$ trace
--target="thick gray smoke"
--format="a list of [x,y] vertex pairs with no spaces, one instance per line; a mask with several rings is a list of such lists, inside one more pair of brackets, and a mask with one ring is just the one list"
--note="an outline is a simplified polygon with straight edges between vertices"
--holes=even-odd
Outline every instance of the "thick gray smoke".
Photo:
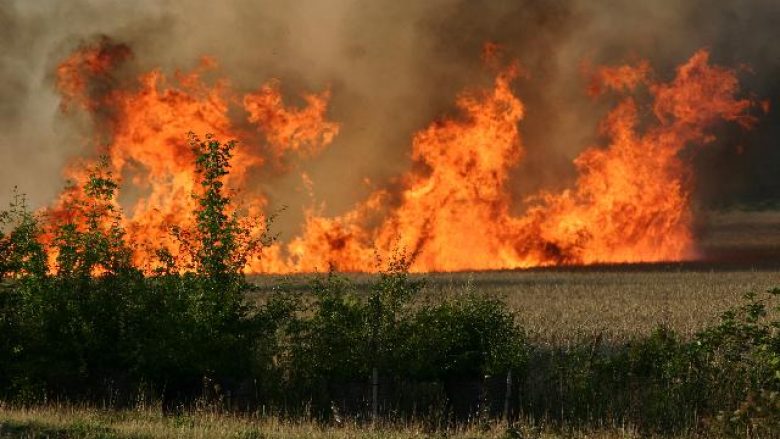
[[[774,39],[780,20],[780,3],[775,0],[646,1],[504,0],[477,2],[462,0],[401,1],[327,0],[124,1],[120,0],[6,0],[0,3],[0,143],[0,202],[4,202],[15,184],[30,196],[34,205],[47,204],[60,189],[62,165],[87,150],[85,119],[60,113],[53,72],[58,62],[83,43],[103,34],[129,45],[135,53],[133,68],[141,70],[159,66],[167,72],[194,67],[202,55],[212,55],[237,89],[252,90],[273,76],[281,79],[290,100],[303,91],[333,90],[330,118],[343,124],[340,136],[319,158],[297,164],[315,183],[317,200],[327,200],[329,213],[339,213],[371,190],[362,181],[367,177],[380,186],[408,167],[410,136],[436,118],[451,112],[457,91],[491,80],[481,65],[480,51],[486,40],[501,44],[508,55],[519,59],[529,76],[519,81],[516,88],[528,111],[522,126],[528,156],[515,173],[514,191],[523,195],[541,187],[556,188],[570,184],[573,173],[571,159],[586,146],[596,143],[595,125],[607,107],[586,97],[579,63],[586,59],[597,65],[647,57],[661,76],[670,76],[674,66],[686,60],[697,48],[710,48],[715,62],[730,65],[749,64],[754,72],[742,75],[746,90],[777,105],[780,50]],[[725,141],[697,158],[700,200],[704,203],[780,197],[779,111],[775,109],[751,134],[724,129]],[[275,202],[289,204],[293,214],[306,197],[300,190],[299,172],[269,176],[264,188]],[[737,155],[737,143],[745,148]]]

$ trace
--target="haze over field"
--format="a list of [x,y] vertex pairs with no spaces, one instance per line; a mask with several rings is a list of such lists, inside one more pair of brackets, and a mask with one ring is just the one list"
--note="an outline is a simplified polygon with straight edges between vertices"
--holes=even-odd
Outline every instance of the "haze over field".
[[[274,225],[284,241],[255,271],[319,270],[333,262],[345,269],[367,269],[376,246],[383,250],[397,244],[420,256],[419,270],[522,267],[543,264],[671,260],[696,257],[695,230],[699,208],[778,199],[778,116],[775,110],[780,55],[771,37],[780,6],[769,0],[674,2],[499,1],[481,5],[453,0],[418,3],[339,1],[250,2],[234,0],[214,5],[201,2],[8,2],[0,6],[0,44],[4,54],[0,72],[1,160],[11,164],[0,177],[0,202],[15,184],[31,197],[34,206],[51,206],[66,177],[79,180],[72,163],[108,151],[115,171],[125,180],[120,195],[131,225],[149,237],[155,235],[154,217],[170,222],[169,212],[183,212],[190,185],[181,183],[182,169],[174,166],[181,149],[172,148],[163,159],[140,155],[175,137],[184,145],[186,131],[214,132],[224,139],[238,138],[244,148],[234,164],[243,193],[250,193],[265,214],[287,206]],[[713,114],[691,126],[664,127],[662,103],[680,105],[656,93],[660,86],[687,93],[678,67],[687,64],[710,72],[710,85],[738,80],[724,96],[706,95],[721,87],[705,86],[701,100],[685,104]],[[465,263],[446,243],[463,232],[459,222],[489,224],[508,236],[495,237],[489,226]],[[621,152],[615,135],[618,124],[635,123],[636,138]],[[638,101],[637,114],[601,121],[631,95]],[[171,103],[163,90],[180,93],[200,107],[190,114]],[[450,175],[468,175],[470,193],[459,194],[442,182]],[[117,56],[99,69],[88,70],[89,52]],[[662,182],[654,192],[670,199],[664,208],[653,194],[637,198],[650,181]],[[601,65],[626,66],[611,73],[633,76],[615,81],[598,72]],[[677,143],[654,150],[647,146],[673,131]],[[196,75],[197,85],[177,83],[176,71]],[[162,94],[157,106],[141,98],[156,87]],[[426,218],[427,204],[452,213]],[[161,78],[154,83],[135,79],[152,71]],[[546,199],[537,213],[527,197]],[[720,98],[732,101],[729,108],[710,105]],[[657,166],[649,162],[668,153],[672,158]],[[476,172],[464,157],[484,162]],[[208,99],[226,108],[203,108]],[[690,83],[707,80],[695,71]],[[691,58],[703,49],[709,58]],[[485,61],[486,42],[494,49]],[[460,145],[449,143],[452,138],[467,139]],[[645,176],[629,182],[624,175]],[[617,239],[611,228],[627,236]]]

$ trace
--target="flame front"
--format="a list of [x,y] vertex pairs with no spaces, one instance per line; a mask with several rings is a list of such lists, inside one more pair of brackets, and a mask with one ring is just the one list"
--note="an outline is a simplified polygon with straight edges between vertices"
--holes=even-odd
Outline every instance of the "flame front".
[[[579,175],[573,187],[558,193],[543,192],[521,201],[512,197],[509,174],[524,157],[520,128],[525,108],[511,88],[520,68],[514,63],[498,70],[492,88],[465,92],[456,99],[459,116],[436,121],[412,138],[412,168],[398,179],[400,189],[379,189],[342,216],[326,217],[309,207],[301,235],[265,249],[261,258],[250,262],[246,271],[280,273],[325,270],[331,266],[345,271],[375,271],[377,255],[404,248],[413,258],[413,271],[483,270],[551,265],[680,260],[697,256],[692,231],[691,193],[693,184],[690,166],[679,154],[686,147],[707,145],[715,139],[708,130],[723,120],[750,126],[752,101],[737,98],[739,86],[734,71],[710,65],[707,51],[698,52],[677,70],[671,82],[655,82],[649,63],[598,69],[589,90],[593,96],[609,92],[624,96],[599,127],[607,145],[589,147],[574,160]],[[111,76],[114,68],[132,55],[127,48],[105,41],[75,53],[57,71],[65,110],[75,105],[93,114],[98,140],[103,142],[114,174],[122,177],[122,197],[134,200],[122,218],[130,242],[149,245],[134,245],[136,262],[150,268],[155,245],[175,249],[170,226],[192,227],[196,178],[185,132],[212,133],[221,140],[239,139],[227,186],[240,189],[242,202],[253,212],[264,212],[267,197],[248,183],[251,172],[269,160],[278,160],[292,152],[311,157],[334,141],[340,125],[326,119],[330,91],[303,96],[304,108],[287,107],[276,79],[239,98],[224,79],[208,86],[201,78],[216,63],[206,59],[199,69],[170,78],[155,70],[125,85]],[[66,173],[74,182],[84,181],[84,161]],[[652,104],[642,105],[631,93],[642,86],[652,99]],[[261,215],[255,227],[260,234],[267,226]],[[244,120],[235,121],[236,108],[245,113]],[[52,212],[66,208],[65,196]],[[496,67],[495,55],[488,63]]]

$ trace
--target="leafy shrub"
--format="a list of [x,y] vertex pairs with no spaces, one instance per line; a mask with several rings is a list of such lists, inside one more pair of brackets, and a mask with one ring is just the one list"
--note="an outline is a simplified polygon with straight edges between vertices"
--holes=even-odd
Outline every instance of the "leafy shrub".
[[768,291],[762,299],[755,293],[745,294],[745,304],[722,313],[719,324],[699,333],[695,342],[694,351],[700,361],[707,365],[704,369],[707,387],[711,401],[721,401],[725,404],[712,408],[719,411],[713,423],[720,433],[735,436],[747,434],[759,437],[777,432],[780,427],[780,360],[780,307],[776,303],[780,290],[776,288]]
[[329,381],[345,382],[356,379],[363,379],[370,374],[371,366],[371,314],[366,302],[360,300],[350,282],[341,276],[331,273],[327,277],[314,280],[310,287],[316,301],[307,311],[311,317],[298,319],[290,328],[290,374],[303,385],[325,384]]
[[[314,300],[299,311],[299,315],[288,327],[288,361],[284,366],[290,377],[288,394],[293,400],[312,402],[316,408],[329,409],[333,401],[351,385],[363,383],[363,391],[367,392],[373,369],[377,370],[386,386],[419,388],[415,393],[419,395],[420,383],[452,383],[461,381],[479,381],[492,374],[504,376],[511,368],[519,372],[524,368],[527,350],[523,333],[504,304],[499,301],[480,297],[475,294],[456,300],[434,304],[422,302],[418,293],[424,284],[407,273],[408,263],[401,259],[392,262],[365,291],[361,291],[347,279],[334,273],[315,279],[309,287]],[[438,397],[429,393],[426,400],[433,401]]]
[[519,373],[525,365],[526,349],[523,331],[517,326],[512,315],[500,301],[471,294],[466,297],[433,305],[427,304],[414,313],[404,329],[405,341],[398,367],[408,370],[409,374],[419,379],[438,380],[473,379],[494,374],[504,374],[511,369]]
[[526,380],[524,411],[534,417],[558,421],[567,425],[588,425],[606,420],[619,423],[629,423],[648,433],[672,433],[700,428],[703,419],[719,435],[761,435],[775,430],[778,417],[776,392],[780,391],[780,312],[770,306],[780,292],[774,289],[762,298],[755,294],[746,295],[744,304],[725,311],[718,322],[686,341],[669,329],[662,327],[625,345],[601,345],[600,336],[591,342],[550,349],[542,346],[533,346],[531,365]]

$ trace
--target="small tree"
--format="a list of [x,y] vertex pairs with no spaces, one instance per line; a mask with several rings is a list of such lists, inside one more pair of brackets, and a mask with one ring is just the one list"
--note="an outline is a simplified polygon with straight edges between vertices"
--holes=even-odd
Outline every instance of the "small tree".
[[229,162],[236,143],[232,141],[222,144],[210,135],[206,135],[206,142],[202,142],[195,134],[189,133],[190,145],[196,156],[196,173],[201,177],[202,194],[195,195],[199,206],[196,212],[197,227],[201,241],[200,246],[197,251],[197,272],[207,278],[224,282],[239,273],[241,267],[236,267],[232,260],[237,250],[236,234],[239,227],[236,218],[227,212],[231,200],[223,191],[223,179],[229,172]]
[[198,203],[194,212],[195,226],[192,231],[180,231],[179,238],[187,240],[182,244],[189,250],[194,266],[194,274],[174,277],[181,291],[187,291],[189,328],[188,343],[193,350],[187,354],[189,368],[200,376],[215,379],[245,375],[251,366],[255,345],[260,342],[258,322],[253,309],[244,299],[244,294],[252,288],[243,275],[243,270],[250,256],[260,251],[267,241],[265,229],[258,229],[253,218],[241,215],[225,189],[224,180],[229,173],[235,142],[222,143],[209,134],[203,142],[195,134],[189,133],[190,146],[195,157],[195,171],[199,179],[200,189],[192,195]]
[[23,318],[25,314],[24,304],[30,290],[44,281],[47,276],[46,251],[39,241],[40,228],[37,217],[29,212],[25,197],[15,191],[8,209],[0,212],[0,396],[10,389],[18,390],[23,379],[18,379],[21,371],[28,372],[18,363],[24,352],[25,345],[24,341],[28,334],[24,332]]
[[54,225],[52,232],[52,243],[57,255],[57,270],[59,276],[87,278],[95,274],[115,274],[132,269],[132,253],[125,243],[125,232],[121,224],[122,216],[120,209],[115,200],[118,184],[113,177],[106,157],[102,157],[96,165],[90,169],[87,180],[82,187],[72,186],[68,189],[69,195],[61,212],[54,213],[51,218]]
[[[221,143],[210,134],[206,135],[206,142],[201,141],[194,133],[189,132],[190,145],[195,157],[195,170],[200,179],[201,192],[193,194],[199,206],[195,212],[198,235],[194,256],[196,273],[221,285],[226,285],[243,279],[242,272],[250,257],[257,255],[272,240],[268,234],[268,222],[260,218],[241,216],[238,209],[224,189],[224,178],[229,174],[230,162],[236,141]],[[256,227],[260,223],[265,224],[264,228]]]
[[46,254],[43,246],[38,239],[41,232],[40,225],[37,217],[30,212],[27,206],[26,198],[15,190],[12,200],[7,210],[0,212],[0,282],[9,278],[17,279],[32,276],[39,278],[44,277],[47,271],[46,262]]

